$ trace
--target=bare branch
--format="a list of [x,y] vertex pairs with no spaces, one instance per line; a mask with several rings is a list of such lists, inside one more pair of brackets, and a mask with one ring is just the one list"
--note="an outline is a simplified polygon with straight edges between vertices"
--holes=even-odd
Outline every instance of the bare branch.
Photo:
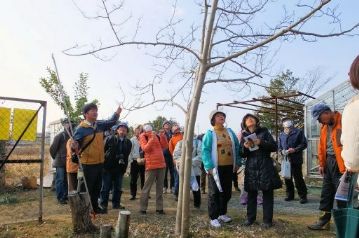
[[304,16],[294,23],[285,28],[263,41],[259,43],[253,45],[249,47],[244,50],[237,52],[222,59],[218,61],[212,63],[207,66],[209,67],[213,67],[220,64],[232,59],[233,59],[245,54],[250,51],[266,45],[267,44],[282,36],[286,33],[289,32],[301,23],[305,21],[310,18],[314,14],[324,6],[330,2],[332,0],[322,0],[320,4],[315,8]]

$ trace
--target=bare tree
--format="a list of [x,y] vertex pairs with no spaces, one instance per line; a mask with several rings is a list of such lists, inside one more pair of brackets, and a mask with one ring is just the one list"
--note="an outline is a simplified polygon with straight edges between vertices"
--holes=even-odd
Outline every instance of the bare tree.
[[[118,12],[124,7],[123,2],[114,5],[108,1],[101,0],[100,12],[92,17],[82,12],[84,16],[90,19],[102,19],[107,21],[113,34],[113,41],[109,43],[99,42],[98,46],[93,45],[84,50],[77,45],[63,52],[68,55],[77,56],[92,55],[103,60],[107,60],[111,58],[106,56],[116,48],[131,46],[146,48],[156,60],[155,68],[157,72],[155,76],[134,86],[136,90],[136,101],[125,106],[131,111],[136,110],[159,103],[163,106],[170,105],[179,106],[186,115],[186,119],[183,152],[183,157],[181,166],[179,200],[177,209],[176,232],[183,237],[187,237],[189,233],[189,186],[191,166],[192,142],[197,112],[205,84],[223,83],[238,90],[248,89],[254,85],[262,85],[261,80],[269,67],[277,49],[275,42],[302,40],[311,42],[323,38],[339,36],[356,36],[359,22],[344,29],[338,12],[334,0],[316,0],[289,1],[278,6],[277,1],[261,0],[204,0],[197,3],[202,17],[202,21],[193,20],[193,24],[183,27],[183,20],[176,16],[177,0],[173,5],[173,13],[168,22],[149,38],[138,39],[141,21],[137,21],[132,38],[121,35],[119,29],[131,19],[127,17],[120,19]],[[166,95],[156,93],[156,87],[166,82],[173,85]],[[312,24],[315,21],[327,22],[327,28],[313,31]],[[275,14],[267,15],[272,7],[276,8],[281,7]],[[148,49],[149,45],[159,50],[154,53]],[[182,29],[188,29],[184,34]],[[147,101],[142,100],[146,97]]]

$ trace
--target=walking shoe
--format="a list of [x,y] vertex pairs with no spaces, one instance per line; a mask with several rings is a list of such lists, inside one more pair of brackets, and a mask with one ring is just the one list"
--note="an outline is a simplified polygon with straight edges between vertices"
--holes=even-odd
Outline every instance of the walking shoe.
[[286,201],[290,201],[294,200],[294,197],[289,197],[289,196],[284,199]]
[[136,196],[132,196],[129,200],[136,200]]
[[250,226],[255,222],[247,220],[246,220],[243,224],[243,226]]
[[225,215],[222,215],[218,217],[218,220],[224,222],[224,223],[228,223],[232,221],[232,220],[229,216]]
[[308,203],[308,201],[307,197],[304,197],[300,199],[300,203],[303,204]]
[[221,226],[220,221],[219,223],[218,219],[213,219],[215,220],[211,220],[210,223],[211,227],[216,228],[220,228]]
[[98,214],[107,214],[107,208],[105,207],[96,207],[98,208],[93,208],[95,213]]
[[321,216],[320,216],[318,221],[308,226],[309,229],[312,230],[328,230],[330,229],[330,225],[331,213],[329,212],[323,212]]
[[308,226],[308,229],[313,230],[330,230],[330,221],[324,222],[326,221],[319,220],[318,221]]
[[241,192],[241,189],[239,187],[235,187],[235,191],[240,192]]
[[125,207],[121,205],[115,204],[117,205],[113,205],[112,208],[115,209],[125,209]]
[[165,214],[164,210],[156,210],[156,214],[162,215],[166,215]]
[[66,205],[67,203],[68,202],[64,199],[60,199],[59,201],[58,199],[58,203],[62,205]]
[[268,229],[272,227],[274,225],[271,223],[264,223],[261,225],[264,229]]
[[166,194],[167,192],[167,188],[163,188],[163,194]]

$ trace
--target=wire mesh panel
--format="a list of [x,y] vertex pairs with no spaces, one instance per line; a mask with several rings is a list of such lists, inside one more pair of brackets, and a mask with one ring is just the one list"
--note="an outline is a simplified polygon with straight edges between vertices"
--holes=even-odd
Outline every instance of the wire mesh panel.
[[[0,215],[0,223],[12,221],[15,222],[25,218],[32,219],[38,218],[40,221],[42,218],[42,200],[43,192],[42,188],[44,165],[49,166],[49,163],[44,163],[45,160],[49,160],[50,156],[45,153],[49,145],[46,142],[45,128],[46,120],[46,102],[44,101],[0,97],[0,173],[1,177],[0,188],[0,205],[10,205],[15,206],[25,201],[29,201],[28,209],[23,209],[18,213],[14,212],[10,217],[1,217],[5,215]],[[26,196],[18,196],[20,190]]]
[[346,104],[350,101],[351,98],[359,93],[351,86],[349,81],[346,81],[314,100],[312,100],[306,104],[305,109],[306,114],[305,121],[305,127],[306,135],[308,139],[308,147],[306,155],[307,159],[307,172],[309,176],[313,176],[319,175],[318,164],[317,150],[320,133],[320,124],[316,121],[312,119],[311,112],[313,106],[320,102],[323,102],[330,106],[332,110],[338,111],[342,113]]

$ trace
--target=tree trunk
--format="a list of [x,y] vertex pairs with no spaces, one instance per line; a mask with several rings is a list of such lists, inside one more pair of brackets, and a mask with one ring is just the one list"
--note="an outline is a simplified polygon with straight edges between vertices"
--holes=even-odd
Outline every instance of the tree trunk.
[[90,209],[91,203],[90,205],[89,197],[87,193],[78,193],[75,191],[68,193],[69,203],[70,205],[72,218],[73,228],[74,233],[80,234],[81,233],[91,233],[97,231],[98,229],[92,222],[90,215]]
[[187,131],[185,140],[187,148],[186,152],[184,178],[183,186],[182,193],[183,191],[182,212],[181,237],[184,238],[189,236],[189,220],[190,188],[190,182],[192,162],[192,153],[193,141],[194,129],[197,116],[198,108],[200,101],[201,95],[205,80],[209,62],[208,58],[210,54],[210,50],[211,48],[210,43],[212,38],[215,16],[217,9],[218,0],[214,0],[211,7],[211,11],[204,43],[203,51],[201,57],[202,59],[200,63],[197,75],[197,79],[195,88],[193,96],[191,100],[191,108],[190,106],[188,125],[186,125]]
[[116,227],[115,236],[115,238],[128,238],[129,234],[130,217],[131,213],[130,211],[120,211]]
[[[179,174],[179,190],[177,207],[176,220],[176,235],[180,235],[181,234],[182,214],[182,210],[183,190],[183,183],[185,163],[186,162],[185,158],[187,146],[182,146],[181,157],[181,162]],[[188,119],[189,121],[188,113],[186,114],[185,125],[184,134],[184,138],[186,138],[188,126]]]

